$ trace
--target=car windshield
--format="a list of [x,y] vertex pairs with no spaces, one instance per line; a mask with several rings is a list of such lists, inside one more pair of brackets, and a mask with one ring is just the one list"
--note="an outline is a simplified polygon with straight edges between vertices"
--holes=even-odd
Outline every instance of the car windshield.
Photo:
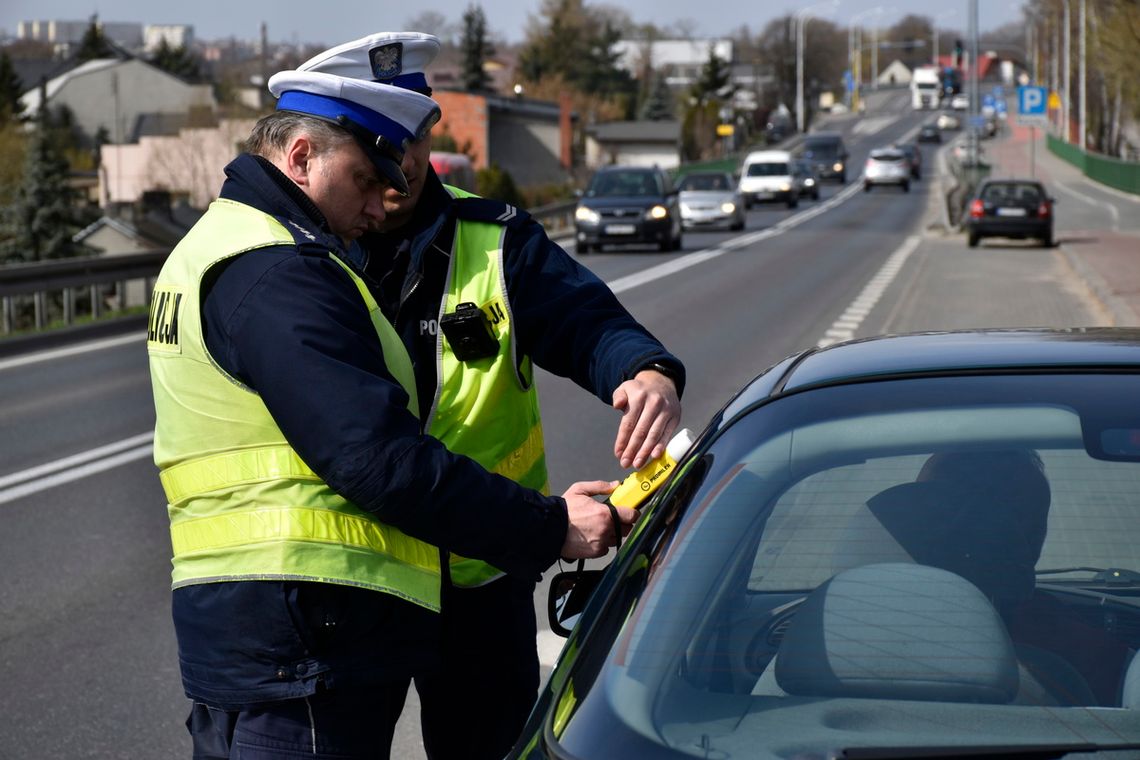
[[823,158],[834,157],[839,153],[838,144],[831,142],[813,142],[809,141],[805,143],[804,151],[804,155],[808,157],[819,158]]
[[950,747],[978,757],[1045,747],[1135,747],[1140,741],[1140,665],[1129,670],[1132,654],[1140,645],[1140,409],[1120,401],[1138,396],[1140,379],[1129,375],[1037,375],[889,380],[793,393],[746,414],[690,461],[648,518],[661,521],[663,536],[625,567],[627,577],[641,573],[645,583],[617,608],[608,641],[589,640],[585,651],[601,652],[588,668],[572,674],[576,707],[558,741],[574,757],[613,757],[610,746],[638,746],[638,757],[686,755],[723,758],[843,756],[844,749],[872,758],[891,747],[895,758]]
[[746,171],[746,176],[754,177],[759,176],[785,176],[789,175],[789,171],[788,164],[784,162],[760,162],[749,164]]
[[684,191],[726,191],[730,189],[731,185],[727,176],[723,174],[690,174],[685,176],[678,185],[679,190]]
[[1041,200],[1042,196],[1040,189],[1037,185],[1025,183],[989,183],[981,190],[981,197],[984,202],[993,204],[1008,203],[1029,203],[1036,204]]
[[658,181],[653,173],[645,171],[609,171],[596,174],[587,190],[586,195],[590,197],[636,196],[655,196],[663,194]]
[[900,150],[895,149],[891,150],[877,150],[871,152],[870,156],[871,160],[882,161],[897,162],[905,159],[905,154]]

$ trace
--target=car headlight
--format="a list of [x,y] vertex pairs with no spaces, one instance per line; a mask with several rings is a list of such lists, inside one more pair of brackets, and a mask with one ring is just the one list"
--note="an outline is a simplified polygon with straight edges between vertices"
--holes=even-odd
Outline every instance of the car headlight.
[[814,179],[815,178],[807,178],[804,182],[805,186],[810,187],[814,186],[816,183]]
[[659,220],[667,217],[669,212],[665,206],[661,205],[655,205],[646,212],[646,218]]
[[843,163],[841,162],[836,162],[833,166],[833,170],[836,172],[840,172],[843,171]]
[[722,203],[721,207],[721,211],[726,214],[734,213],[736,207],[734,203],[730,201]]
[[594,210],[584,206],[579,206],[575,212],[575,218],[579,221],[591,224],[595,224],[599,222],[600,218],[599,214]]

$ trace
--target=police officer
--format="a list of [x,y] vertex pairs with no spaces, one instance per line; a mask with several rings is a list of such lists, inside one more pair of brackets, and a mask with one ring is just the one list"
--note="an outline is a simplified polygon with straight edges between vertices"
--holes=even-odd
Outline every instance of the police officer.
[[[385,220],[384,191],[410,192],[400,165],[406,148],[425,136],[440,114],[430,97],[400,87],[312,71],[288,71],[270,79],[278,110],[256,123],[246,152],[229,164],[220,196],[171,254],[155,284],[148,343],[156,415],[155,458],[168,499],[173,553],[173,610],[184,690],[194,702],[188,722],[196,758],[300,756],[350,758],[386,756],[412,674],[439,668],[442,546],[534,582],[558,557],[601,557],[615,541],[611,513],[592,496],[609,492],[611,482],[576,482],[560,498],[542,494],[453,451],[428,429],[410,355],[374,298],[357,238]],[[475,397],[495,403],[497,390],[479,387]],[[616,519],[628,527],[635,514],[619,509]]]
[[[638,466],[661,453],[679,420],[684,366],[624,309],[608,287],[551,241],[540,225],[521,209],[442,185],[430,165],[431,131],[409,144],[401,165],[409,184],[409,193],[385,192],[386,219],[361,239],[367,255],[365,269],[383,313],[391,319],[413,361],[422,418],[431,420],[430,432],[456,451],[533,489],[548,489],[534,376],[534,365],[570,379],[622,412],[614,448],[622,467]],[[458,552],[450,558],[450,585],[444,588],[444,667],[440,672],[416,675],[425,748],[432,759],[502,757],[514,743],[536,698],[539,681],[533,578],[509,573],[496,563],[467,559]],[[300,65],[300,69],[386,83],[430,95],[424,70],[440,50],[437,38],[426,33],[379,33],[333,48]],[[481,351],[472,345],[488,330],[493,337]]]

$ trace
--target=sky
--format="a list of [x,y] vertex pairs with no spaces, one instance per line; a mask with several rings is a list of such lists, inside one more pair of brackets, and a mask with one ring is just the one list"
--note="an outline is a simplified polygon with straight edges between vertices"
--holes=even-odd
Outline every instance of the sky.
[[[402,30],[425,11],[435,11],[457,27],[467,6],[478,3],[484,11],[492,37],[511,42],[522,42],[529,18],[538,16],[543,0],[426,0],[419,5],[381,0],[368,3],[357,0],[321,0],[311,4],[290,0],[200,0],[178,3],[150,0],[4,0],[0,5],[0,28],[6,37],[15,35],[18,22],[34,20],[86,20],[96,13],[104,22],[139,22],[145,24],[192,24],[197,40],[236,39],[256,40],[261,24],[265,20],[270,42],[335,45],[373,32]],[[910,13],[937,18],[939,29],[967,29],[969,0],[838,0],[834,10],[829,10],[831,3],[760,0],[718,0],[703,7],[716,9],[710,13],[698,14],[701,5],[688,0],[610,0],[604,3],[624,8],[636,22],[665,26],[681,22],[698,37],[711,37],[728,34],[745,24],[757,35],[770,20],[801,8],[823,6],[818,15],[845,26],[857,13],[865,26],[879,21],[884,28]],[[979,27],[983,31],[1020,19],[1019,0],[979,0]],[[601,0],[586,0],[587,7],[601,4]]]

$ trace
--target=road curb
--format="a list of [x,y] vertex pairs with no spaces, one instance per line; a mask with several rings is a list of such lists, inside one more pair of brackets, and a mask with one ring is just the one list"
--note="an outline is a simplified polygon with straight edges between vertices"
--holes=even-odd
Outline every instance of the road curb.
[[1135,311],[1122,299],[1115,294],[1101,275],[1085,261],[1081,255],[1062,244],[1058,246],[1073,269],[1086,285],[1105,310],[1111,315],[1113,326],[1132,325],[1140,324],[1140,319]]

